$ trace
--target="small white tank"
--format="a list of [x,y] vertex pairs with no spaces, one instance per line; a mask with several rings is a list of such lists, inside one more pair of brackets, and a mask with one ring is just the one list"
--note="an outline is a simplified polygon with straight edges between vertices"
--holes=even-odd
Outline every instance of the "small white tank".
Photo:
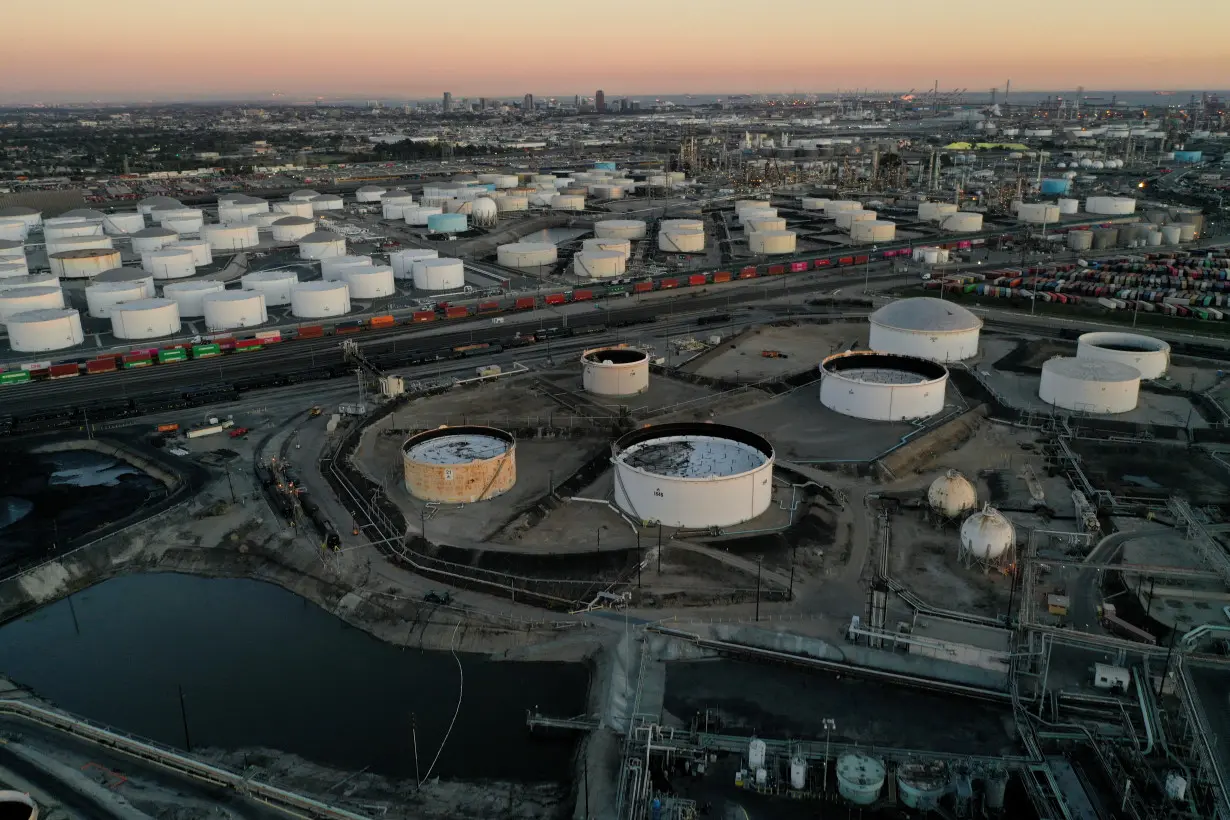
[[1015,529],[1005,516],[988,504],[980,511],[973,513],[962,525],[960,532],[961,549],[976,560],[995,560],[1008,553],[1015,547]]
[[351,266],[343,269],[342,273],[344,280],[348,286],[351,299],[374,299],[387,297],[395,294],[394,274],[391,266],[376,266]]
[[271,231],[273,239],[278,242],[297,242],[315,231],[315,221],[309,217],[295,216],[284,216],[271,224]]
[[597,250],[593,251],[582,251],[575,254],[573,258],[574,275],[591,278],[609,278],[619,276],[625,272],[626,258],[621,251],[608,251]]
[[464,286],[464,263],[459,259],[421,259],[414,262],[412,272],[414,289],[418,290],[431,291],[444,291],[457,290]]
[[163,250],[189,250],[192,254],[194,267],[203,267],[212,263],[212,251],[208,242],[200,239],[181,240],[165,246]]
[[604,220],[594,223],[594,234],[597,239],[626,239],[631,240],[645,238],[647,231],[647,223],[642,220]]
[[291,292],[299,282],[297,273],[292,270],[265,270],[245,274],[242,278],[242,289],[250,291],[257,291],[263,294],[266,306],[278,306],[291,304]]
[[327,257],[339,257],[345,255],[346,247],[345,239],[340,235],[327,231],[315,231],[299,239],[299,255],[301,259],[309,260],[320,259]]
[[145,253],[160,250],[165,246],[178,240],[178,234],[169,229],[160,227],[151,227],[138,231],[130,236],[132,251],[139,256]]
[[110,318],[112,309],[115,305],[123,302],[140,300],[148,296],[145,285],[142,281],[115,282],[96,282],[86,287],[85,291],[88,315],[93,318],[102,319]]
[[794,253],[796,249],[796,234],[792,231],[767,231],[751,233],[749,237],[749,249],[753,254],[764,255],[777,255]]
[[348,288],[345,282],[337,281],[314,281],[301,283],[295,286],[291,295],[292,314],[298,318],[338,318],[349,312],[351,308]]
[[91,278],[105,271],[122,265],[120,251],[113,249],[95,248],[77,250],[63,251],[49,256],[48,260],[51,272],[59,278],[68,279],[86,279]]
[[977,508],[977,493],[972,483],[958,471],[950,469],[933,481],[928,490],[927,498],[929,506],[934,510],[949,518],[956,518]]
[[168,336],[178,333],[181,328],[178,306],[174,300],[160,298],[153,298],[118,304],[113,307],[111,313],[112,330],[117,339],[147,339]]
[[411,279],[413,275],[413,267],[414,263],[421,260],[439,258],[438,250],[427,249],[408,248],[390,252],[390,263],[393,269],[395,278],[400,279]]

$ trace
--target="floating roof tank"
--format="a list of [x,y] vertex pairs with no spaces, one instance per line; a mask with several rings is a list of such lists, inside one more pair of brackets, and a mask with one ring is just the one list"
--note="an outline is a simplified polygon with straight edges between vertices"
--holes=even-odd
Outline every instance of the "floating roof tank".
[[300,258],[306,260],[321,259],[327,257],[336,257],[345,255],[346,247],[346,240],[340,235],[326,231],[315,231],[304,236],[298,240]]
[[60,278],[69,279],[91,278],[105,271],[122,265],[120,251],[112,249],[94,248],[58,252],[49,256],[49,264],[51,272]]
[[429,430],[410,437],[402,447],[405,490],[420,500],[454,504],[476,503],[502,495],[512,488],[516,481],[516,444],[512,435],[496,428],[467,425]]
[[271,227],[273,240],[280,242],[297,242],[315,231],[315,220],[306,217],[296,216],[284,216],[273,223]]

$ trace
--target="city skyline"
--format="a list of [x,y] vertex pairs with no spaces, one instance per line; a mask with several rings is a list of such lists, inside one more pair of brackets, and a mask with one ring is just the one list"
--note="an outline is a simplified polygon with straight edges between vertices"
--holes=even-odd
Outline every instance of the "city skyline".
[[[978,95],[1012,77],[1013,89],[1041,91],[1068,88],[1211,89],[1225,82],[1230,50],[1220,34],[1230,23],[1230,3],[1194,0],[1184,15],[1161,14],[1156,4],[1126,0],[1090,28],[1073,21],[1070,4],[1041,0],[1021,20],[1017,11],[964,0],[950,0],[939,13],[899,0],[883,0],[882,17],[903,22],[901,26],[869,29],[865,12],[852,6],[826,7],[809,0],[779,0],[763,24],[748,26],[749,6],[729,0],[673,0],[669,25],[644,26],[661,15],[663,6],[650,0],[625,0],[616,19],[606,10],[549,0],[512,7],[489,0],[432,8],[431,17],[395,0],[354,0],[339,19],[336,6],[318,1],[269,0],[256,6],[237,0],[216,0],[208,16],[153,0],[126,0],[124,15],[96,15],[87,0],[61,0],[56,16],[29,5],[5,10],[10,30],[22,32],[0,56],[6,82],[0,86],[0,103],[238,99],[377,98],[436,99],[448,88],[455,97],[571,96],[579,89],[606,89],[608,100],[627,95],[822,93],[842,88],[929,89],[937,78],[943,91],[965,86]],[[90,18],[90,26],[64,27],[59,20]],[[386,42],[395,32],[409,47]],[[538,41],[542,48],[516,47]],[[466,60],[454,59],[462,45]]]

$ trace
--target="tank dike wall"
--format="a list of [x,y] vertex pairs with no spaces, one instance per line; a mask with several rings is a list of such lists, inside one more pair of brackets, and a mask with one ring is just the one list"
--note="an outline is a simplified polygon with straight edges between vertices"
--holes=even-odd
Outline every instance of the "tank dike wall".
[[518,539],[523,533],[531,531],[543,521],[550,512],[558,508],[564,503],[563,499],[574,495],[589,485],[610,466],[610,444],[604,440],[593,451],[590,456],[572,475],[567,477],[553,488],[553,492],[548,492],[533,503],[530,507],[515,511],[498,527],[496,533],[502,539],[509,540]]
[[89,450],[114,457],[155,478],[171,490],[178,487],[183,477],[179,473],[119,442],[100,439],[86,439],[54,442],[33,447],[29,452],[37,454],[65,452],[79,450]]
[[888,481],[924,469],[942,453],[950,451],[973,436],[988,413],[985,405],[979,405],[954,419],[923,435],[875,462],[875,471],[879,480]]

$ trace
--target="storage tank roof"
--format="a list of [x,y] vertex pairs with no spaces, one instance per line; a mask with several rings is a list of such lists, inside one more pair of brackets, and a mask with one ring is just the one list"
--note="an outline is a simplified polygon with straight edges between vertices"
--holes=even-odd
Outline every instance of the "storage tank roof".
[[174,231],[168,228],[156,227],[149,227],[130,234],[130,238],[145,238],[168,237],[173,237],[179,235]]
[[138,204],[144,206],[153,206],[164,205],[183,206],[179,200],[165,196],[152,196],[140,200]]
[[[42,308],[13,314],[7,319],[8,324],[36,323],[55,320],[77,315],[79,311],[69,308]],[[23,291],[25,295],[30,291]]]
[[16,240],[0,240],[0,250],[6,250],[20,248],[24,247],[24,243]]
[[387,190],[382,187],[373,185],[366,185],[357,189],[357,192],[368,193],[382,193]]
[[302,189],[293,192],[288,196],[297,197],[314,197],[319,195],[319,192],[308,189]]
[[42,213],[35,209],[22,206],[10,206],[8,207],[0,208],[0,217],[10,217],[34,215]]
[[119,303],[120,304],[114,306],[113,310],[144,310],[163,309],[169,306],[178,304],[174,300],[163,298],[149,298]]
[[106,282],[129,282],[153,277],[150,273],[141,268],[131,267],[117,267],[105,271],[93,278],[93,283]]
[[88,248],[84,249],[74,249],[52,253],[51,257],[57,259],[73,259],[92,258],[108,256],[118,253],[116,250],[107,248]]
[[880,326],[901,330],[925,332],[930,331],[945,331],[950,332],[980,329],[983,321],[965,308],[952,302],[930,297],[916,297],[895,301],[874,312],[869,321]]
[[404,198],[412,195],[407,191],[400,188],[387,190],[377,189],[374,190],[384,190],[380,197],[383,199],[391,199]]
[[92,220],[101,220],[106,218],[106,214],[96,210],[90,209],[74,209],[58,215],[63,218],[80,218]]
[[429,464],[463,464],[495,458],[507,452],[513,446],[510,441],[494,436],[470,433],[464,434],[439,436],[417,443],[405,451],[405,456],[413,461]]
[[276,226],[296,226],[311,225],[315,223],[314,219],[298,216],[286,216],[271,223]]
[[327,231],[315,231],[306,235],[297,241],[301,243],[321,243],[343,241],[342,235]]
[[1096,359],[1087,359],[1072,357],[1056,357],[1045,362],[1044,369],[1069,378],[1086,381],[1101,382],[1119,382],[1138,381],[1141,377],[1140,372],[1132,366],[1116,361]]

